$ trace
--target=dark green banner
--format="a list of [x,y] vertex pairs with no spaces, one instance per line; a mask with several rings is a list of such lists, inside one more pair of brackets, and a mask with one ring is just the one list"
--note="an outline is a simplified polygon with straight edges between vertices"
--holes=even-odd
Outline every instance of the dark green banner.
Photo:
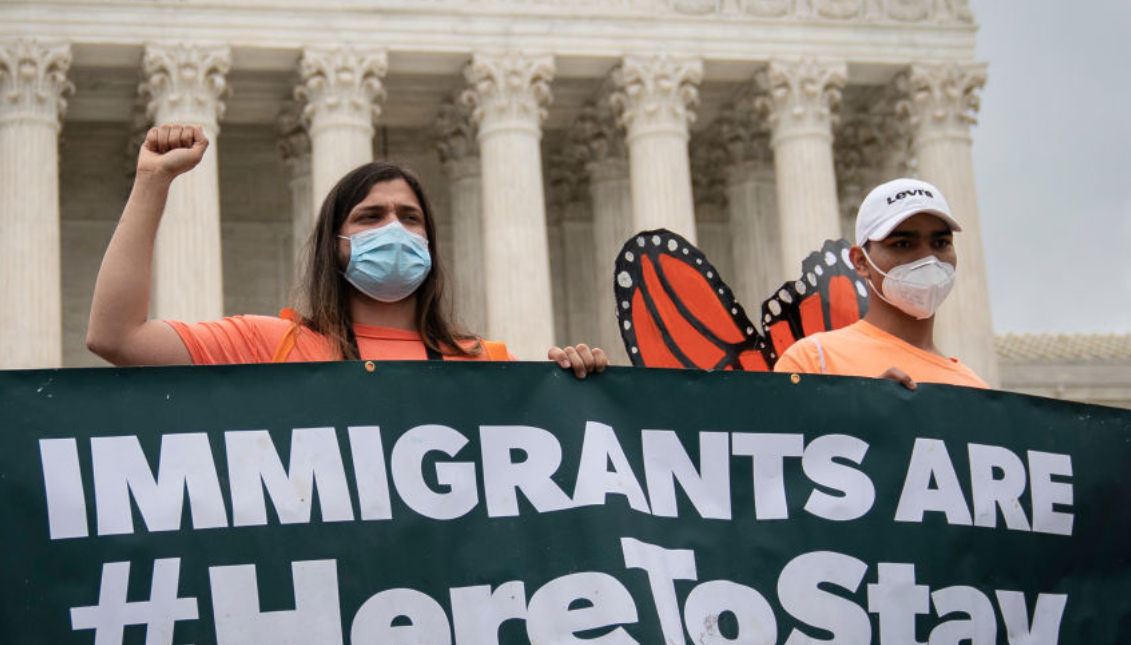
[[582,382],[549,364],[445,364],[425,363],[329,364],[0,372],[1,643],[246,645],[719,644],[881,643],[885,645],[1125,643],[1131,635],[1131,411],[926,384],[913,393],[891,382],[848,378],[614,368]]

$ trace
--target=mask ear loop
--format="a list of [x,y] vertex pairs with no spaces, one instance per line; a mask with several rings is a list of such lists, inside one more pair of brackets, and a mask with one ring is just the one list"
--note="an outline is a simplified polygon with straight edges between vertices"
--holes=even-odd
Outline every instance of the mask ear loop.
[[[900,308],[894,303],[883,295],[880,290],[876,288],[870,277],[867,281],[870,288],[881,300],[898,309]],[[867,251],[861,246],[861,250],[869,264],[874,269],[886,278],[889,277],[889,274],[879,269],[871,259]]]

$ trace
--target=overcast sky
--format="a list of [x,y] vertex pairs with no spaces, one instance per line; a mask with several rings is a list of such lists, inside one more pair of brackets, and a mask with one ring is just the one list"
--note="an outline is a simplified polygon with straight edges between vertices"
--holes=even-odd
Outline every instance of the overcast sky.
[[1131,332],[1131,0],[971,0],[979,26],[977,57],[989,63],[988,82],[983,92],[979,123],[974,130],[974,159],[995,331],[1002,332]]

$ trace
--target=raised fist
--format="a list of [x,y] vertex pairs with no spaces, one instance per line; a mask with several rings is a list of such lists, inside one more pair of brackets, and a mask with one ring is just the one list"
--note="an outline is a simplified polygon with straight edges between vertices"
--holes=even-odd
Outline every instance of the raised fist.
[[209,142],[200,126],[169,124],[164,124],[150,129],[140,150],[137,169],[139,174],[148,173],[166,176],[170,179],[190,170],[200,162],[208,146]]

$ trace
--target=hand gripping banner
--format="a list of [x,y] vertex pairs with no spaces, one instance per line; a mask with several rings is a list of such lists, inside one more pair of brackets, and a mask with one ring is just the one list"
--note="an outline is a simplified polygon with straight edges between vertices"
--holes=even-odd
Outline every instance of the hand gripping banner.
[[456,363],[321,364],[0,372],[0,582],[0,640],[7,645],[52,644],[393,645],[744,643],[1116,644],[1131,634],[1131,412],[997,392],[924,384],[913,392],[883,380],[759,373],[615,368],[581,382],[550,364]]

